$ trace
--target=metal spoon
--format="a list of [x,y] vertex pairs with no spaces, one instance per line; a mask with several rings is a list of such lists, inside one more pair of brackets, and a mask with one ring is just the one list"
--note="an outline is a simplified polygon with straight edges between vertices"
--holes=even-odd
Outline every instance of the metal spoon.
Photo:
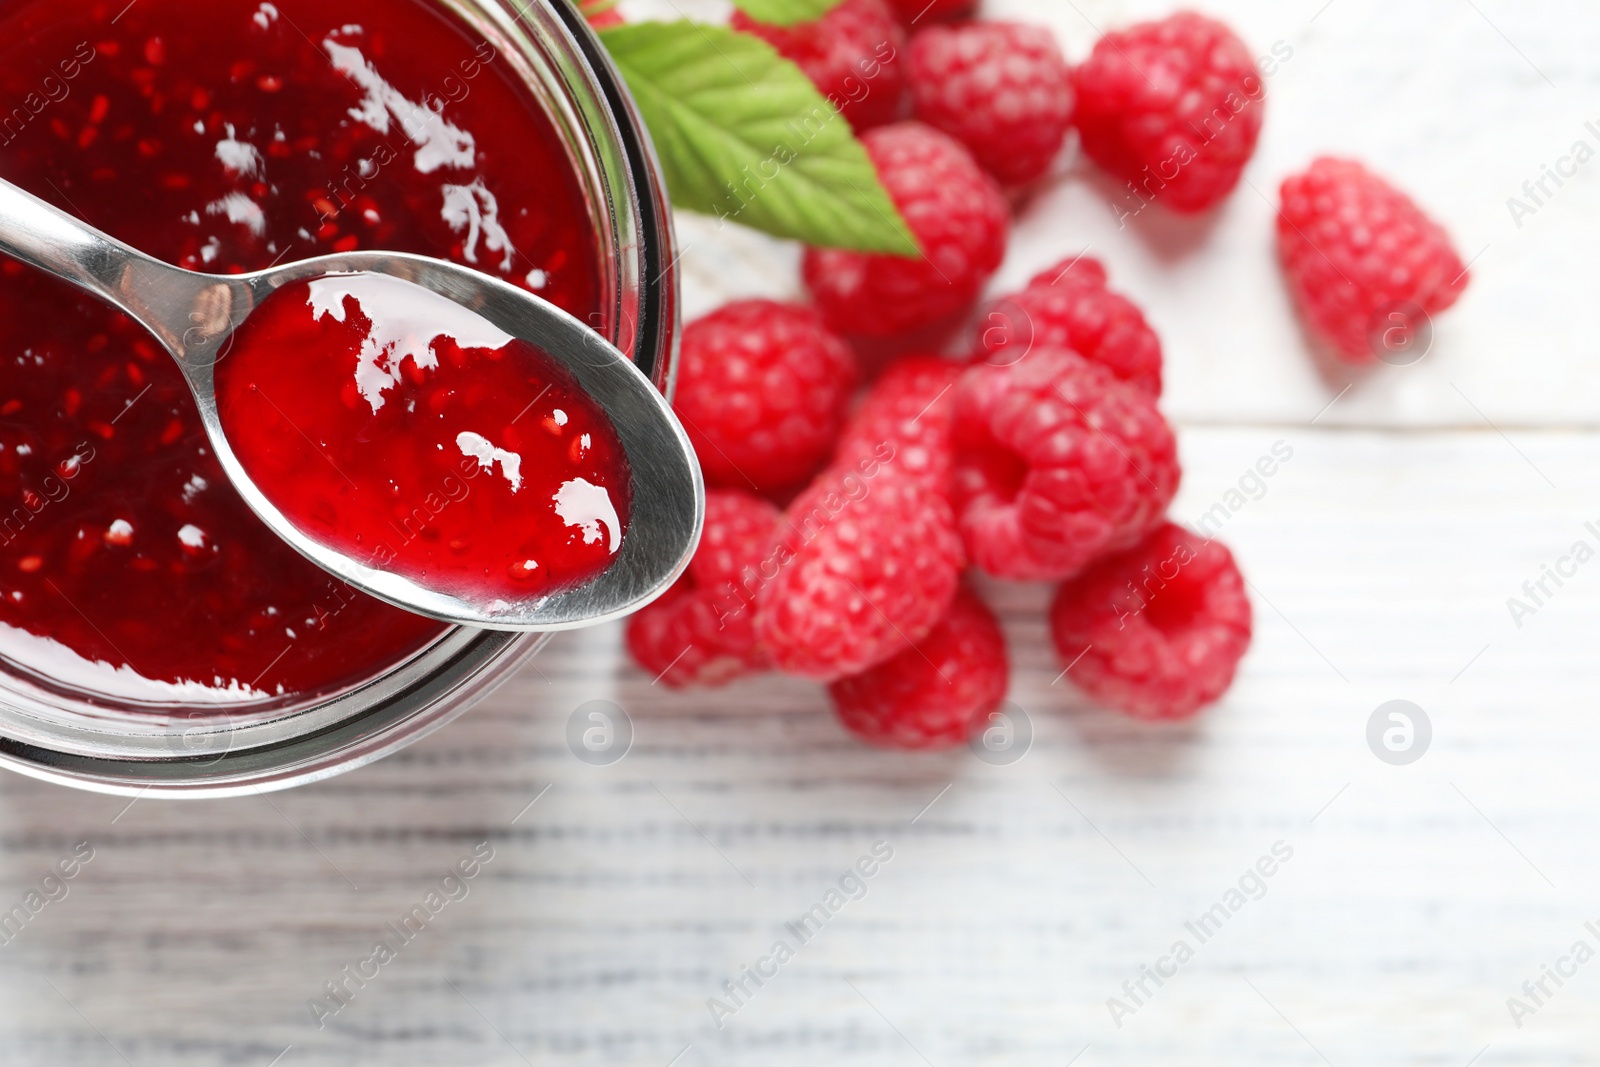
[[[686,567],[698,541],[704,517],[704,486],[690,443],[664,397],[625,355],[580,321],[546,301],[499,280],[445,261],[400,253],[360,252],[319,257],[231,277],[182,270],[143,254],[11,184],[0,179],[0,250],[88,291],[127,313],[159,339],[176,361],[194,395],[206,431],[226,474],[245,501],[272,531],[313,562],[358,589],[410,611],[452,623],[498,630],[562,630],[629,615],[665,591]],[[426,288],[468,308],[503,331],[531,343],[565,366],[616,426],[632,473],[630,526],[611,565],[593,580],[562,592],[512,601],[476,601],[426,587],[399,575],[372,567],[309,538],[261,493],[234,455],[219,417],[212,370],[230,336],[271,292],[290,282],[357,271],[389,275]]]

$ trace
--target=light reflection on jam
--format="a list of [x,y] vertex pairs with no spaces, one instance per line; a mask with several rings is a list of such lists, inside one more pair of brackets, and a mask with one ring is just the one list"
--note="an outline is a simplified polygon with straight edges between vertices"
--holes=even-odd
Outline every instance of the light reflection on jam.
[[215,370],[219,411],[234,454],[263,494],[308,536],[367,565],[410,578],[426,588],[487,602],[556,593],[596,576],[609,565],[622,543],[629,499],[625,454],[604,412],[556,361],[442,295],[381,274],[345,274],[292,283],[268,297],[240,328]]
[[[588,211],[556,134],[502,57],[419,0],[312,0],[203,4],[185,0],[7,0],[0,11],[0,175],[138,247],[187,268],[226,274],[336,251],[387,249],[446,257],[527,287],[583,318],[599,308],[599,271]],[[0,258],[0,656],[68,684],[148,700],[221,702],[326,691],[367,679],[436,638],[441,626],[354,593],[275,540],[232,492],[211,454],[177,368],[137,326],[98,302]]]

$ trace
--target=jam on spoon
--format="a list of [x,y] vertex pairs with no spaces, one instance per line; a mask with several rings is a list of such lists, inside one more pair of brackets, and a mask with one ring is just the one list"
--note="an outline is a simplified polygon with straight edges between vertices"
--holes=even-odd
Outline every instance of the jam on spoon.
[[220,418],[235,456],[259,489],[303,532],[335,550],[430,586],[490,600],[561,591],[592,578],[610,565],[622,546],[630,502],[628,467],[621,443],[605,414],[558,362],[444,296],[385,274],[332,275],[291,282],[267,298],[235,333],[214,370]]
[[[663,395],[628,357],[577,319],[525,290],[446,261],[389,253],[351,253],[299,261],[241,275],[208,275],[174,268],[110,237],[69,214],[0,179],[0,250],[87,290],[131,315],[163,344],[184,374],[223,469],[252,510],[292,547],[355,587],[433,618],[494,629],[550,631],[623,617],[663,593],[688,564],[703,523],[703,485],[691,445]],[[403,514],[429,498],[428,479],[442,475],[446,446],[441,425],[463,458],[501,476],[510,492],[490,490],[449,523],[463,543],[459,561],[408,542],[403,555],[375,538],[397,504]],[[510,503],[524,489],[519,415],[551,394],[576,414],[577,447],[568,442],[554,469],[529,470],[530,494]],[[352,462],[366,483],[338,470],[350,493],[319,494],[305,462],[274,462],[273,437],[287,439],[291,431],[337,468],[331,452]],[[223,373],[232,427],[241,432],[265,485],[238,458],[219,409],[217,365],[242,336],[242,353]],[[625,538],[618,503],[648,530],[647,538]],[[400,424],[380,418],[394,388],[404,379],[414,388],[397,392]],[[370,422],[325,406],[336,398],[357,412],[365,401]],[[608,420],[616,441],[594,447]],[[283,418],[261,430],[268,407]],[[251,319],[264,310],[267,326],[252,330]],[[549,515],[578,534],[559,535]],[[272,393],[307,421],[298,422]],[[314,499],[302,499],[306,477]]]

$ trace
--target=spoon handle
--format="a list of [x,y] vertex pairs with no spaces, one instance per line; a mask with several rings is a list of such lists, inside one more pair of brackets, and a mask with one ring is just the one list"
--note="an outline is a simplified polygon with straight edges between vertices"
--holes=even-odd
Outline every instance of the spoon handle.
[[186,347],[185,334],[193,334],[196,320],[192,313],[200,294],[219,281],[165,264],[119,241],[11,183],[0,179],[0,250],[106,300],[140,321],[181,357]]
[[116,286],[129,260],[145,258],[138,252],[11,183],[0,179],[0,250],[107,299],[118,301],[120,294]]

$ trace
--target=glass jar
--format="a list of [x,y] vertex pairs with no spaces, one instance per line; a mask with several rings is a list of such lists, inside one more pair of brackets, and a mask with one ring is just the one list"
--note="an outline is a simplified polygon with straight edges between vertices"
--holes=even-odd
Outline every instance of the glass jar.
[[[355,687],[309,704],[155,708],[134,705],[113,695],[70,691],[0,666],[0,764],[23,774],[94,791],[126,795],[223,796],[285,788],[357,768],[426,735],[470,708],[534,656],[550,635],[503,633],[454,628],[408,659]],[[670,393],[675,367],[678,318],[672,226],[659,166],[627,91],[595,35],[568,0],[428,0],[493,47],[558,129],[583,190],[598,240],[602,299],[597,328],[637,362],[664,392]]]

